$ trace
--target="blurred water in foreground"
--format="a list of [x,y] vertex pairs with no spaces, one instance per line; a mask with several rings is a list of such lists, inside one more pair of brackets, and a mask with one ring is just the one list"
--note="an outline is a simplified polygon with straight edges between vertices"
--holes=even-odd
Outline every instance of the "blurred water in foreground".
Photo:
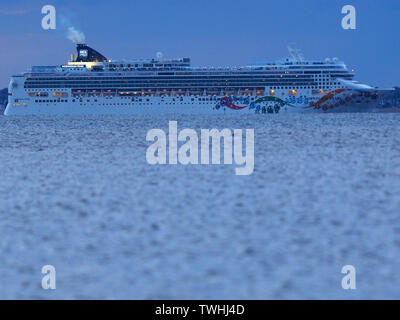
[[[375,114],[266,115],[233,116],[31,117],[0,117],[0,298],[46,298],[199,299],[400,298],[400,114]],[[146,161],[146,150],[150,143],[145,140],[147,131],[153,128],[162,128],[167,131],[169,120],[178,120],[178,128],[255,128],[255,170],[251,176],[235,176],[233,165],[179,165],[149,166]],[[45,291],[41,287],[41,267],[48,264],[54,265],[57,272],[57,289]],[[356,266],[357,290],[343,290],[341,268],[348,264]]]

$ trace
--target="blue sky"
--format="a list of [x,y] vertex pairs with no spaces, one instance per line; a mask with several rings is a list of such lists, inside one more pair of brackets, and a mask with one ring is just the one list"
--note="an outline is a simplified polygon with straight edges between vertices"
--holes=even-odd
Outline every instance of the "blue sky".
[[[74,44],[66,38],[66,25],[61,23],[62,17],[67,18],[73,26],[85,33],[87,43],[111,59],[126,58],[147,58],[155,56],[157,51],[163,52],[165,57],[191,57],[193,65],[201,66],[205,65],[216,66],[243,65],[254,61],[275,59],[287,55],[286,45],[295,42],[307,58],[339,57],[356,70],[356,79],[372,85],[383,86],[400,85],[399,75],[400,71],[399,55],[400,51],[400,0],[309,0],[297,1],[281,0],[277,1],[261,0],[223,0],[205,1],[181,0],[159,1],[154,0],[140,1],[117,0],[113,1],[89,0],[64,0],[30,1],[0,0],[0,88],[7,86],[9,75],[15,72],[25,71],[31,65],[58,65],[66,62],[75,49]],[[47,4],[55,5],[57,12],[57,30],[46,31],[41,28],[41,7]],[[347,4],[355,6],[357,13],[357,30],[343,30],[341,26],[341,7]]]

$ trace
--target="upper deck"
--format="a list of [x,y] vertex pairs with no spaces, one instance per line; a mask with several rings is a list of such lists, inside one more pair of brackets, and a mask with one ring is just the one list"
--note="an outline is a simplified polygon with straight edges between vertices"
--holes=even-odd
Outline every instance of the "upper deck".
[[44,74],[42,73],[60,74],[71,73],[76,74],[89,73],[89,74],[98,73],[104,75],[145,74],[152,75],[204,75],[253,74],[260,72],[264,74],[272,74],[281,73],[286,74],[290,73],[294,74],[299,73],[309,74],[339,72],[338,76],[349,74],[350,72],[344,63],[336,58],[321,60],[306,60],[294,57],[269,61],[259,62],[243,66],[221,67],[197,67],[191,66],[190,58],[164,59],[160,53],[157,54],[157,58],[149,59],[117,60],[110,60],[88,46],[80,43],[77,47],[78,55],[72,55],[71,60],[66,65],[56,66],[34,66],[28,71],[33,74]]
[[159,54],[154,59],[110,60],[86,45],[78,45],[78,55],[73,55],[70,61],[65,65],[32,67],[29,72],[24,74],[25,80],[24,85],[25,89],[53,88],[90,89],[113,88],[139,91],[144,88],[186,88],[200,90],[204,88],[244,88],[248,89],[269,87],[273,88],[298,89],[306,88],[313,89],[328,89],[332,86],[341,87],[340,79],[352,80],[354,75],[353,71],[349,71],[344,63],[338,59],[308,60],[294,57],[264,62],[259,62],[243,66],[223,67],[197,67],[191,66],[189,58],[166,59]]

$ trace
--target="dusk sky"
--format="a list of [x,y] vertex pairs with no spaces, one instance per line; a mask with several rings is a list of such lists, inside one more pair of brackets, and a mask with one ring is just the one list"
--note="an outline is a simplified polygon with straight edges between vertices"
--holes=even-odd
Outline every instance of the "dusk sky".
[[[110,59],[131,58],[153,58],[159,50],[167,57],[191,57],[193,66],[237,66],[256,61],[269,60],[287,56],[287,44],[296,43],[306,57],[316,59],[330,57],[338,57],[356,70],[356,79],[371,85],[388,87],[400,84],[400,64],[399,60],[400,46],[399,34],[400,28],[400,0],[306,0],[302,1],[234,0],[195,1],[191,0],[145,1],[133,0],[97,1],[69,0],[28,1],[0,0],[0,88],[8,86],[9,77],[12,73],[25,71],[31,65],[59,65],[67,62],[71,53],[75,53],[75,45],[66,38],[67,26],[73,26],[85,34],[87,43]],[[356,7],[357,13],[357,30],[344,30],[341,26],[341,8],[348,3]],[[41,7],[48,4],[55,6],[57,11],[57,30],[43,30],[41,26],[42,16]]]

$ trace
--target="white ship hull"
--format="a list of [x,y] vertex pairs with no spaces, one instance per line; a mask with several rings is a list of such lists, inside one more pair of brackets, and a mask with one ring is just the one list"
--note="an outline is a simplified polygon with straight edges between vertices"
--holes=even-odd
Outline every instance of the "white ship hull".
[[[378,106],[378,98],[358,97],[360,93],[351,91],[337,102],[332,97],[333,102],[320,105],[316,104],[321,97],[311,98],[306,103],[289,103],[270,101],[254,102],[267,97],[249,96],[230,97],[222,96],[213,98],[201,96],[161,97],[145,97],[141,98],[121,97],[114,97],[110,98],[98,97],[67,99],[44,99],[52,102],[34,102],[40,100],[32,98],[14,99],[10,97],[9,102],[5,111],[5,115],[90,115],[101,114],[105,115],[120,114],[144,115],[149,114],[187,114],[191,115],[202,114],[265,114],[288,113],[339,112],[369,112]],[[224,99],[239,100],[238,104],[233,101],[232,105],[221,103]],[[358,96],[346,102],[346,97],[351,97],[351,93]],[[249,103],[239,103],[244,101]],[[314,106],[311,101],[314,101]]]

